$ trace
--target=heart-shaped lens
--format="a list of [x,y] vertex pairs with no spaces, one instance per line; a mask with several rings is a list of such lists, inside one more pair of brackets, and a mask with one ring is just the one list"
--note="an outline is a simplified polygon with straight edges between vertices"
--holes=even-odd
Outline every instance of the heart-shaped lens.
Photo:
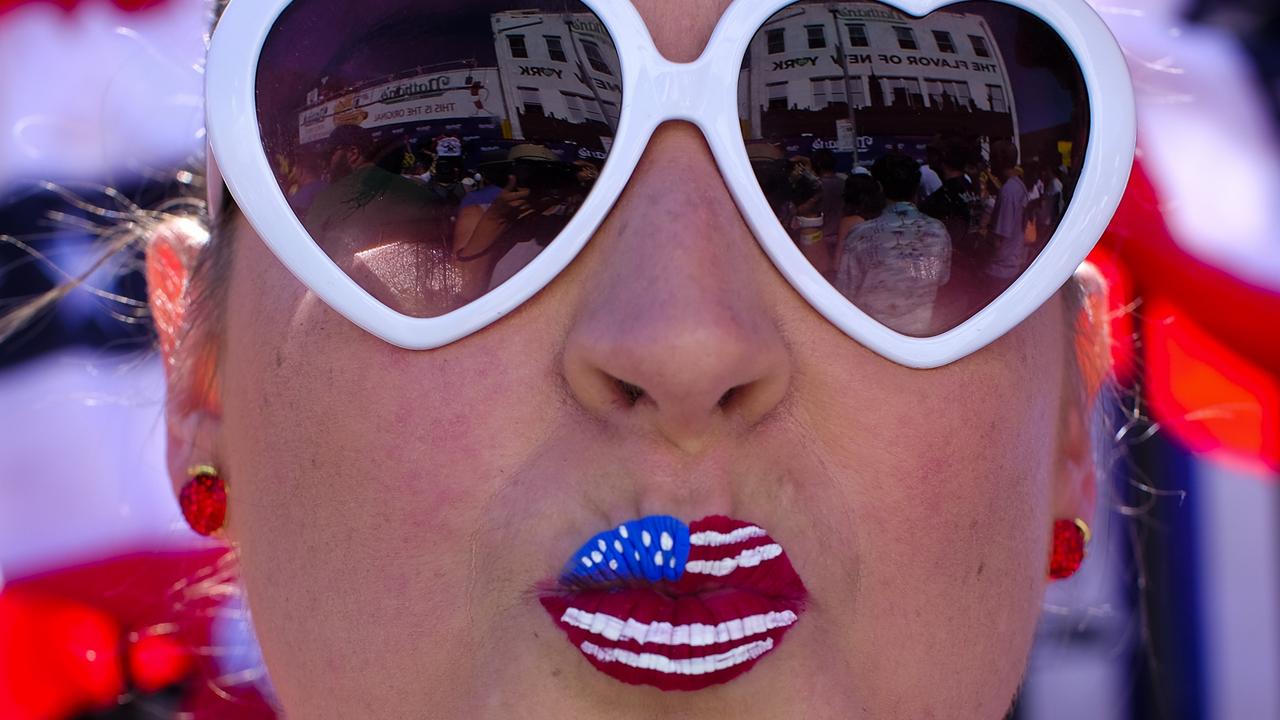
[[932,337],[962,324],[1007,289],[1051,243],[1077,185],[1089,130],[1089,106],[1080,66],[1060,35],[1032,13],[996,2],[964,2],[916,18],[881,2],[835,3],[803,0],[776,12],[755,34],[744,57],[739,86],[739,107],[747,150],[763,192],[782,225],[812,265],[849,301],[883,325],[908,336]]
[[278,18],[263,47],[257,74],[257,112],[265,150],[281,190],[314,241],[348,276],[389,308],[414,317],[437,317],[470,303],[510,278],[551,243],[584,202],[607,158],[621,110],[621,71],[613,42],[600,20],[581,3],[509,0],[294,0]]

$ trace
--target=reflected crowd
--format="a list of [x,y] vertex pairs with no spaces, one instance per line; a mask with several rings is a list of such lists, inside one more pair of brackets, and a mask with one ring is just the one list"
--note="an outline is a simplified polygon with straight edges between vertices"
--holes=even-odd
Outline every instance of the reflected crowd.
[[348,124],[335,129],[326,143],[298,160],[287,195],[313,240],[371,295],[400,312],[417,317],[436,317],[468,304],[513,276],[554,239],[581,205],[598,176],[601,167],[590,158],[567,161],[546,145],[529,142],[517,144],[473,165],[465,162],[462,141],[449,135],[418,144],[400,140],[380,149],[369,130]]
[[846,298],[874,319],[899,333],[919,337],[931,336],[958,326],[1005,290],[1033,262],[1058,227],[1066,208],[1067,166],[1037,157],[1022,165],[1016,145],[1004,139],[985,147],[958,139],[940,139],[928,146],[923,164],[902,151],[886,152],[868,166],[855,165],[849,173],[836,173],[834,155],[828,150],[786,157],[778,147],[759,141],[748,146],[755,173],[778,217],[808,261]]
[[[822,148],[809,155],[786,155],[776,143],[749,141],[748,153],[766,198],[803,255],[838,291],[875,320],[900,333],[924,338],[958,326],[1005,290],[1030,265],[1054,233],[1064,214],[1069,173],[1064,164],[1033,158],[1024,164],[1014,143],[1000,139],[985,147],[961,140],[940,139],[926,147],[924,163],[901,151],[886,152],[868,165],[838,173],[835,153]],[[589,194],[602,167],[597,160],[580,158],[569,161],[545,144],[521,142],[478,162],[466,162],[461,141],[449,135],[414,144],[404,139],[380,148],[368,129],[344,124],[310,152],[298,155],[285,183],[288,198],[312,237],[362,287],[397,311],[417,317],[441,316],[477,299],[515,275],[558,235]]]

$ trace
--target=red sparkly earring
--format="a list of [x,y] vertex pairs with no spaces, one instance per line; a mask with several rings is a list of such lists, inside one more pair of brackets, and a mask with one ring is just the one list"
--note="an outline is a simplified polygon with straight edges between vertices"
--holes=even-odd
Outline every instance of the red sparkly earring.
[[225,523],[227,499],[226,483],[213,466],[202,465],[191,468],[188,473],[190,479],[180,492],[179,501],[184,517],[195,532],[204,536],[209,536],[221,529]]
[[1049,572],[1050,579],[1056,580],[1068,578],[1076,573],[1085,556],[1085,547],[1091,539],[1091,533],[1087,524],[1080,517],[1072,520],[1060,519],[1054,521],[1053,538]]

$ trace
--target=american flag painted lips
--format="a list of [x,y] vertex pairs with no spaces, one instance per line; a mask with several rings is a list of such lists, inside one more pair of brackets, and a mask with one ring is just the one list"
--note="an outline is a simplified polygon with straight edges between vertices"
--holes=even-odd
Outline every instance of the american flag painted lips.
[[555,589],[540,594],[540,602],[575,647],[598,670],[622,682],[668,690],[697,690],[730,681],[753,667],[763,657],[773,651],[803,611],[806,589],[781,547],[759,525],[715,515],[687,525],[671,516],[648,516],[594,536],[568,561]]

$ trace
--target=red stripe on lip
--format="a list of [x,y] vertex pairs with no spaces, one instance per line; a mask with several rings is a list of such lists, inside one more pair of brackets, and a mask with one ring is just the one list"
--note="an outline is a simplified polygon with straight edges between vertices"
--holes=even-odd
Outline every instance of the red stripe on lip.
[[[808,595],[804,585],[780,546],[758,526],[722,516],[712,516],[690,524],[691,540],[726,544],[692,544],[686,566],[686,571],[672,589],[677,594],[692,594],[719,587],[737,588],[768,597],[778,598],[800,603]],[[690,571],[696,562],[706,564],[742,560],[729,574],[720,576]],[[770,558],[772,547],[777,547],[777,555]],[[755,564],[749,564],[754,558],[760,560]]]
[[730,681],[753,667],[765,655],[774,650],[802,612],[806,590],[781,548],[762,530],[752,524],[715,515],[690,524],[692,544],[685,572],[678,582],[634,587],[606,587],[577,592],[567,588],[542,594],[541,602],[556,624],[595,668],[624,683],[650,685],[663,690],[695,690]]

